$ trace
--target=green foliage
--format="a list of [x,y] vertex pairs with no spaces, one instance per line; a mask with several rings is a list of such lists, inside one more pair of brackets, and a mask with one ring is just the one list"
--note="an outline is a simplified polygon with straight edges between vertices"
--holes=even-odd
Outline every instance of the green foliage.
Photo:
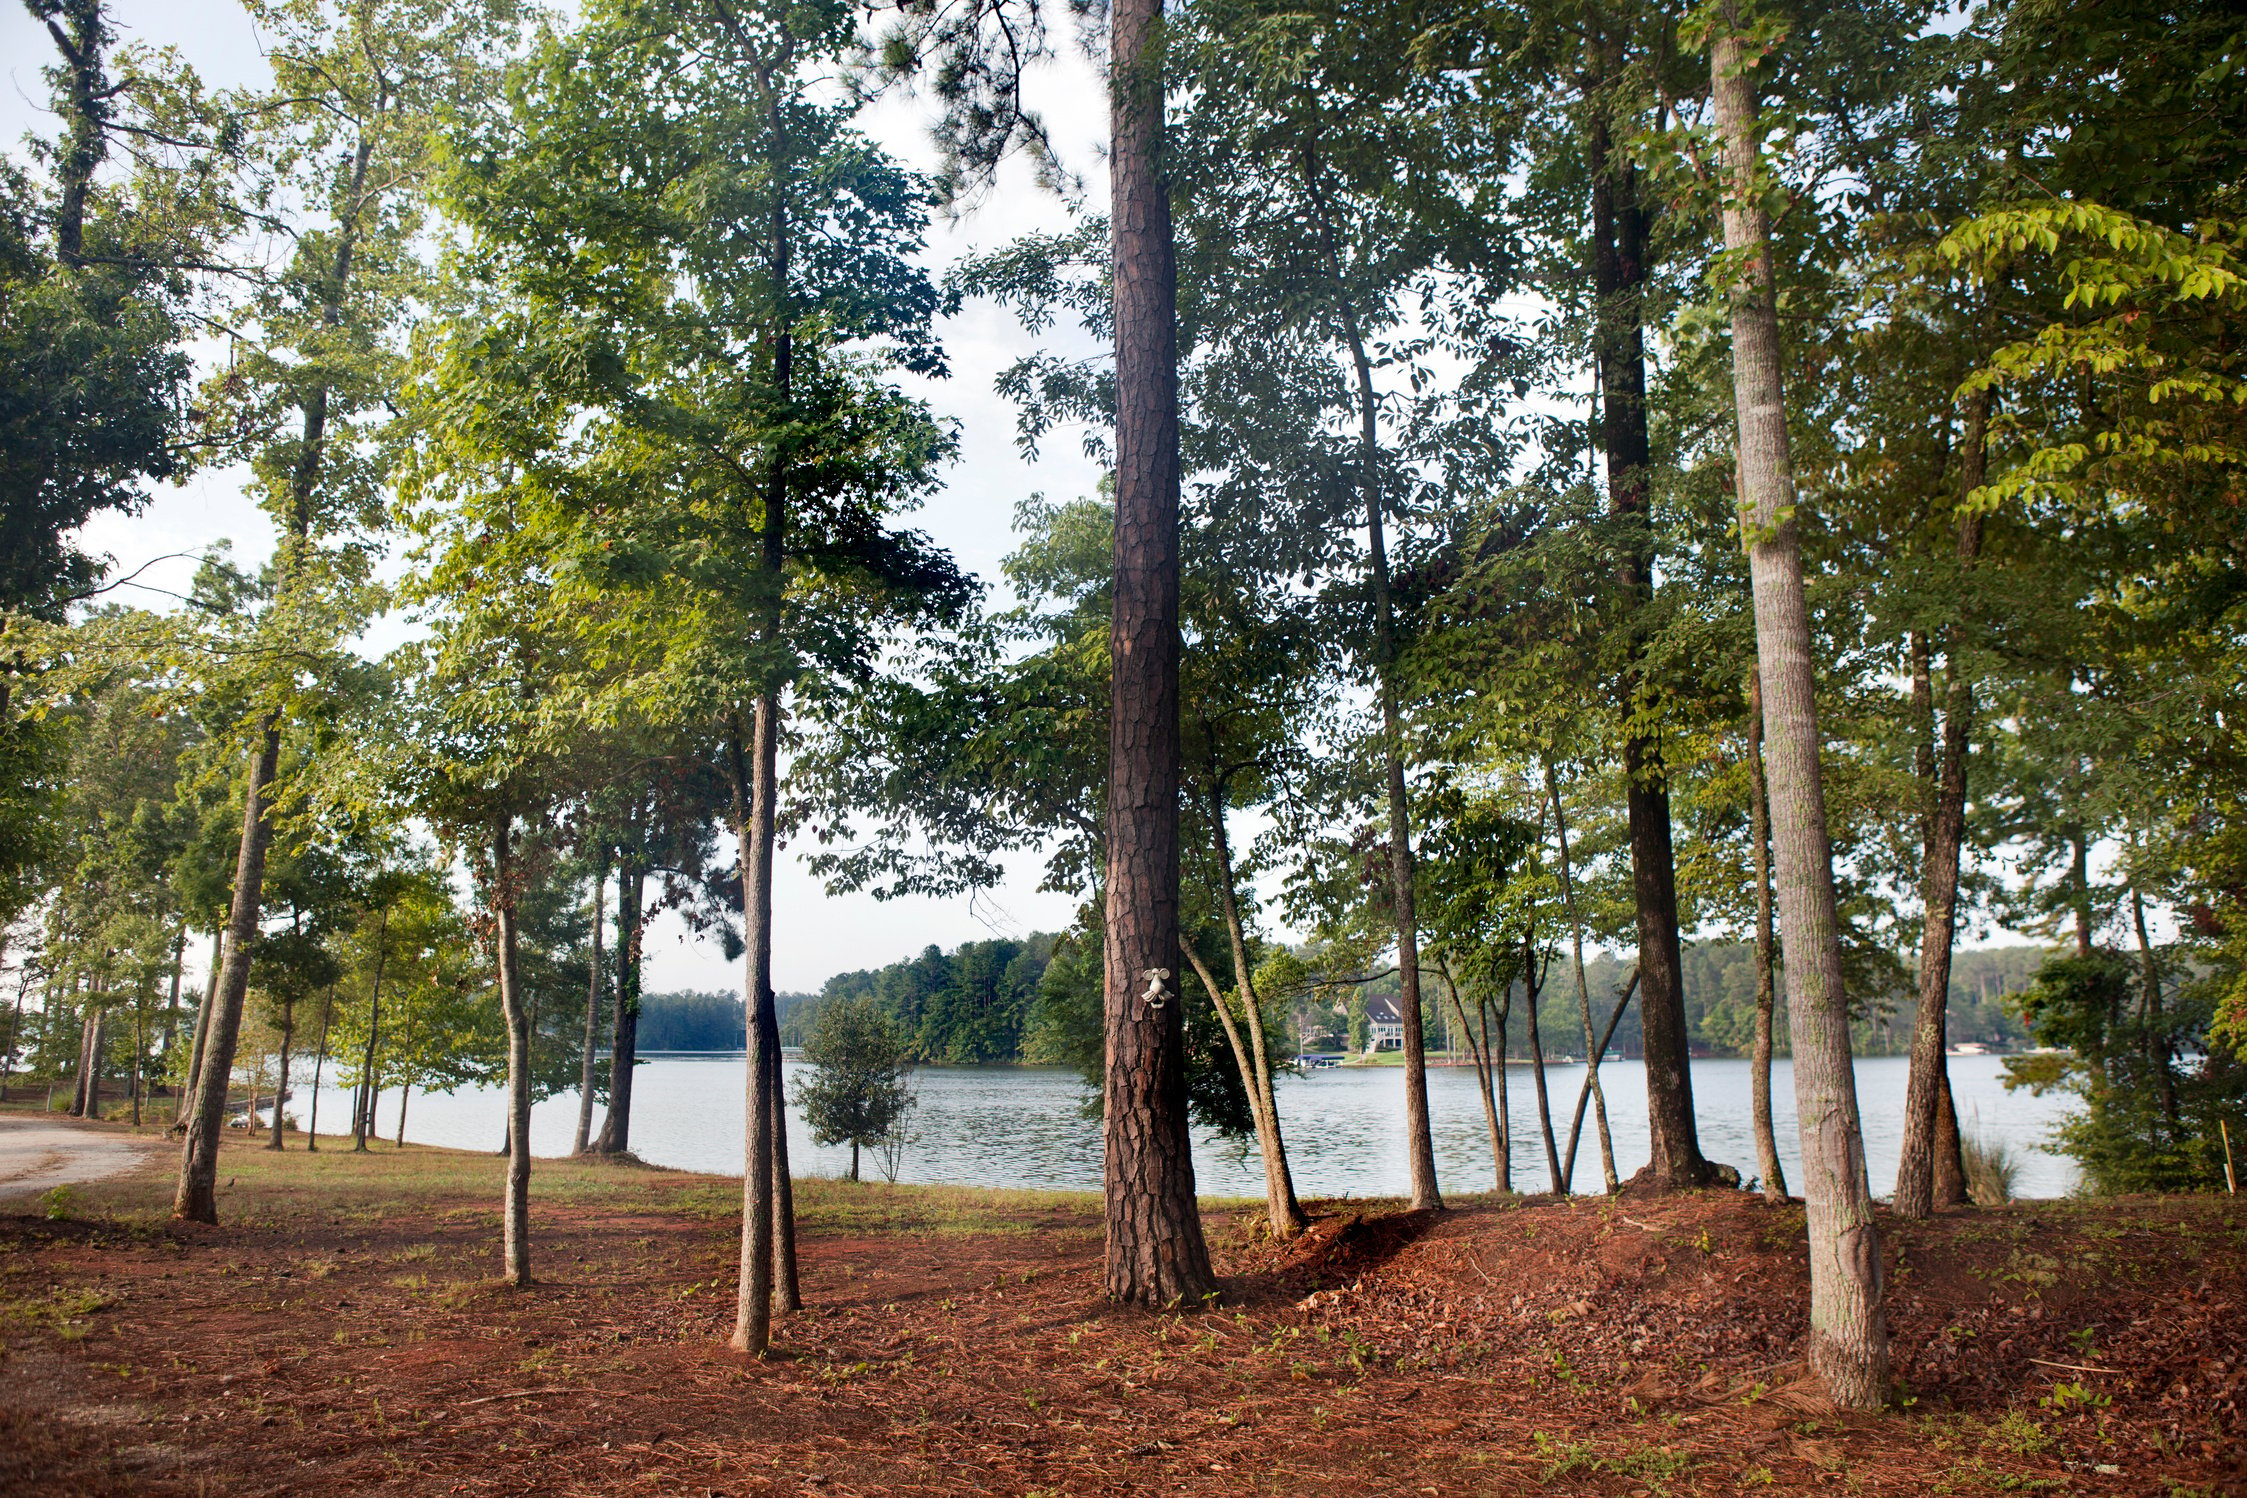
[[826,1144],[851,1144],[855,1177],[859,1149],[879,1147],[900,1131],[912,1103],[910,1046],[906,1035],[874,999],[866,997],[839,997],[822,1005],[801,1057],[813,1069],[798,1085],[796,1100],[817,1143]]
[[2214,994],[2209,980],[2188,981],[2166,996],[2148,986],[2143,966],[2117,953],[2098,949],[2088,956],[2054,956],[2022,998],[2023,1012],[2037,1041],[2063,1054],[2029,1056],[2008,1064],[2007,1086],[2073,1093],[2083,1107],[2056,1127],[2054,1143],[2080,1165],[2087,1188],[2100,1194],[2176,1190],[2218,1190],[2224,1181],[2219,1119],[2236,1119],[2247,1106],[2247,1068],[2225,1048],[2208,1044]]

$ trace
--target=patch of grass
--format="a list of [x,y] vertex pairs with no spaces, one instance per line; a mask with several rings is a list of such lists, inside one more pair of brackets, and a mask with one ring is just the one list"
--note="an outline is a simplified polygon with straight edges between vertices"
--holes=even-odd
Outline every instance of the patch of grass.
[[[794,1204],[799,1231],[850,1234],[905,1233],[939,1235],[999,1234],[1012,1235],[1088,1235],[1099,1231],[1101,1205],[1098,1193],[893,1184],[801,1177],[794,1182]],[[675,1209],[711,1220],[722,1220],[739,1214],[741,1189],[732,1183],[704,1183],[682,1191],[674,1199]]]
[[1532,1439],[1539,1453],[1549,1460],[1540,1480],[1547,1486],[1562,1478],[1581,1473],[1587,1475],[1605,1473],[1632,1480],[1657,1495],[1666,1492],[1668,1483],[1685,1474],[1697,1463],[1691,1454],[1660,1447],[1638,1448],[1614,1455],[1601,1455],[1590,1440],[1561,1444],[1536,1431]]
[[120,1297],[111,1292],[90,1288],[57,1288],[40,1295],[0,1301],[0,1327],[25,1327],[44,1330],[66,1341],[80,1340],[90,1328],[90,1317],[119,1305]]
[[1976,1205],[1987,1208],[2000,1207],[2013,1200],[2020,1162],[2007,1143],[1971,1132],[1961,1140],[1961,1152],[1968,1193]]

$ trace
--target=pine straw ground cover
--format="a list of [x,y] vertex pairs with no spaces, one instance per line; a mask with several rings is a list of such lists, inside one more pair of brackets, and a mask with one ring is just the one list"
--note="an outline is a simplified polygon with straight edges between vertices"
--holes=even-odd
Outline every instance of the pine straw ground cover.
[[136,1178],[80,1189],[50,1218],[0,1215],[0,1491],[81,1494],[1050,1494],[1138,1493],[1686,1495],[1749,1492],[2244,1494],[2240,1404],[2247,1387],[2247,1217],[2218,1199],[2038,1204],[1888,1229],[1891,1310],[1903,1396],[1884,1417],[1837,1419],[1796,1379],[1803,1320],[1802,1213],[1732,1193],[1567,1202],[1478,1200],[1419,1217],[1380,1203],[1321,1203],[1310,1242],[1260,1242],[1244,1207],[1209,1212],[1228,1297],[1213,1311],[1156,1317],[1098,1303],[1098,1203],[1085,1196],[800,1183],[806,1312],[786,1322],[778,1356],[752,1364],[727,1351],[737,1214],[732,1184],[624,1164],[538,1163],[536,1289],[495,1287],[499,1161],[433,1150],[272,1155],[235,1143],[224,1158],[221,1229],[168,1225],[162,1161]]

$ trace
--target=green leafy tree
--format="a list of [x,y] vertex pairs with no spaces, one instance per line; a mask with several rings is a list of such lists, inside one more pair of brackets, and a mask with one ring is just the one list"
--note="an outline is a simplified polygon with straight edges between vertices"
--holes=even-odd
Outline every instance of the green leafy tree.
[[861,1148],[883,1148],[902,1128],[912,1105],[910,1043],[904,1031],[871,998],[844,998],[822,1005],[801,1058],[814,1069],[800,1089],[798,1102],[815,1141],[823,1145],[848,1144],[852,1152],[848,1179],[859,1181]]

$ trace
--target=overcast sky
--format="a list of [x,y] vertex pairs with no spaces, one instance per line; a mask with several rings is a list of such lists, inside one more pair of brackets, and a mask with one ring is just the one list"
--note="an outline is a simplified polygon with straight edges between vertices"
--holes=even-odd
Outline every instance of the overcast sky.
[[[989,579],[1012,544],[1010,521],[1017,501],[1036,491],[1061,499],[1090,492],[1098,475],[1068,436],[1049,444],[1036,464],[1016,451],[1012,409],[992,391],[994,375],[1032,343],[1000,308],[970,305],[942,328],[953,376],[921,387],[939,413],[960,423],[961,453],[945,487],[917,520],[967,568]],[[1074,918],[1073,900],[1037,891],[1037,861],[1020,860],[1005,886],[975,899],[878,901],[862,896],[828,897],[791,852],[784,851],[776,891],[775,981],[782,990],[814,989],[835,971],[861,968],[991,935],[1062,929]],[[201,473],[182,487],[161,487],[137,516],[102,516],[85,531],[84,545],[114,559],[119,576],[167,554],[199,552],[217,539],[230,540],[239,559],[255,563],[271,550],[272,534],[264,516],[242,493],[240,470]],[[112,0],[123,40],[175,46],[213,87],[259,84],[266,76],[259,36],[234,0]],[[52,42],[19,4],[0,4],[0,139],[18,159],[26,132],[51,133],[42,69],[53,56]],[[1104,88],[1091,65],[1072,55],[1051,66],[1035,81],[1035,95],[1071,168],[1097,187],[1103,174]],[[932,265],[1067,221],[1064,206],[1016,169],[967,219],[935,226],[930,252]],[[714,944],[698,943],[673,919],[654,929],[647,946],[648,986],[732,989],[740,984],[739,965],[722,961]],[[882,102],[862,122],[889,150],[911,163],[931,165],[925,102],[901,98]],[[178,592],[193,568],[187,560],[149,567],[142,580]],[[165,606],[163,594],[117,595],[151,607]]]

